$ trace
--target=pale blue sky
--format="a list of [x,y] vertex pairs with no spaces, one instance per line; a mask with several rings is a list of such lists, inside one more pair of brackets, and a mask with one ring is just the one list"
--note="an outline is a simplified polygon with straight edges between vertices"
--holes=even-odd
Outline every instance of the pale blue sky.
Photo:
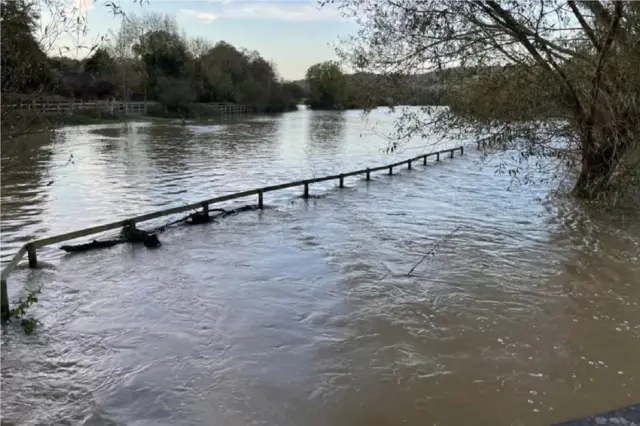
[[[160,12],[175,17],[181,29],[190,37],[204,37],[215,42],[223,40],[235,46],[259,51],[265,58],[273,61],[282,77],[286,79],[296,79],[303,78],[307,68],[315,63],[336,58],[334,48],[330,45],[338,42],[338,37],[354,34],[357,29],[354,23],[344,20],[335,8],[319,8],[315,0],[180,0],[176,1],[160,0],[150,0],[142,6],[134,4],[132,0],[121,0],[122,9],[127,13],[141,13],[145,11]],[[119,27],[121,18],[110,15],[102,0],[94,2],[90,0],[72,0],[86,12],[89,34],[80,41],[87,46],[100,35],[108,35],[110,30],[115,30]],[[60,40],[57,44],[69,42]]]

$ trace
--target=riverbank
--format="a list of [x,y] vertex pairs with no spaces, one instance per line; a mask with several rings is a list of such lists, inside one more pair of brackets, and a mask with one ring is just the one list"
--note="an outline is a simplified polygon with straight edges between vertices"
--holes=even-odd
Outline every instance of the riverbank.
[[25,107],[18,109],[2,109],[2,116],[3,140],[30,134],[45,132],[60,127],[116,123],[144,117],[162,119],[189,119],[230,117],[257,114],[271,114],[296,111],[298,108],[297,104],[256,106],[225,103],[197,103],[191,104],[185,109],[172,109],[154,102],[132,102],[125,105],[121,102],[111,103],[103,102],[85,103],[76,103],[57,104],[53,103],[49,105],[36,104],[32,110]]
[[50,131],[60,127],[71,126],[77,126],[114,123],[131,119],[131,117],[119,115],[113,115],[102,112],[98,113],[60,114],[62,115],[28,113],[22,112],[2,121],[2,139],[6,140],[21,137],[27,135],[36,134]]
[[105,115],[106,114],[99,115],[79,114],[77,115],[72,115],[64,116],[61,120],[56,123],[59,126],[80,126],[85,125],[108,124],[129,120],[132,118],[127,116]]
[[193,103],[180,108],[172,108],[164,106],[148,111],[147,115],[160,118],[179,118],[190,119],[251,114],[262,114],[281,113],[295,111],[298,109],[297,104],[293,103],[284,105],[265,105],[261,106],[226,103]]

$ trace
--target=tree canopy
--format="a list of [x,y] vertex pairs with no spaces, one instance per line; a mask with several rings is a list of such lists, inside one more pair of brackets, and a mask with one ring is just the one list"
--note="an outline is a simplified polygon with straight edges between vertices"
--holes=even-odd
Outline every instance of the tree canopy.
[[113,59],[109,53],[105,48],[98,48],[86,61],[84,64],[84,71],[96,75],[104,75],[112,73],[115,64]]
[[47,57],[34,35],[39,17],[34,4],[23,0],[1,1],[0,6],[0,11],[2,22],[0,40],[1,49],[0,56],[2,71],[2,92],[8,92],[31,93],[46,90],[51,83],[51,78]]
[[[42,44],[37,38],[39,17],[34,3],[24,0],[10,1],[2,0],[2,66],[3,72],[2,91],[5,95],[10,92],[23,94],[38,92],[44,95],[60,94],[64,96],[116,96],[122,99],[155,100],[165,103],[169,110],[189,110],[192,103],[209,103],[226,102],[244,104],[254,111],[273,112],[295,109],[302,96],[296,85],[285,84],[279,76],[273,63],[262,57],[258,52],[239,49],[223,41],[215,43],[203,38],[189,39],[182,33],[175,19],[158,13],[146,13],[141,16],[129,15],[123,18],[120,28],[99,46],[93,46],[87,58],[73,58],[64,56],[48,57]],[[55,12],[69,20],[63,9]],[[82,25],[82,20],[78,16],[78,30]],[[119,8],[114,6],[114,13],[119,13]],[[57,0],[42,0],[46,3]]]
[[305,98],[307,104],[313,109],[367,109],[379,106],[404,105],[442,105],[450,101],[444,92],[434,86],[433,75],[428,74],[416,76],[400,75],[386,76],[382,74],[367,72],[358,72],[351,74],[343,73],[338,62],[329,61],[312,65],[306,73],[306,79],[294,89],[298,94],[297,99]]
[[[432,132],[446,132],[464,139],[475,137],[491,137],[505,149],[518,149],[523,160],[543,156],[559,158],[565,170],[579,169],[575,190],[576,195],[592,198],[602,196],[626,186],[639,169],[640,127],[640,75],[637,71],[640,61],[640,3],[628,1],[611,2],[601,1],[525,0],[463,2],[456,0],[328,0],[360,23],[360,31],[341,46],[340,54],[354,69],[379,73],[388,77],[421,73],[440,73],[440,85],[447,90],[455,104],[453,109],[425,110],[423,115],[408,113],[398,122],[398,134],[405,137]],[[464,72],[444,73],[440,71],[454,67]]]
[[333,60],[313,65],[306,71],[306,82],[308,86],[308,95],[307,102],[312,108],[329,109],[342,109],[346,107],[347,97],[347,83],[346,78],[338,63]]
[[169,103],[170,108],[181,109],[192,102],[226,102],[243,104],[256,111],[282,111],[294,109],[298,100],[290,90],[286,90],[273,64],[262,57],[259,53],[240,50],[223,41],[213,43],[203,38],[189,39],[182,35],[174,19],[158,14],[147,14],[140,17],[131,16],[124,22],[111,46],[112,56],[120,63],[114,80],[127,80],[127,92],[147,93],[150,98]]

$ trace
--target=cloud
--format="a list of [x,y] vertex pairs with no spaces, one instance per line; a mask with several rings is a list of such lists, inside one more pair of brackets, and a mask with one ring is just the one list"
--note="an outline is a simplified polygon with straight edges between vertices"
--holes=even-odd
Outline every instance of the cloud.
[[182,16],[188,19],[202,22],[206,23],[210,23],[217,19],[218,17],[216,14],[208,12],[198,11],[191,9],[180,9],[179,12]]
[[267,20],[302,21],[340,20],[342,18],[338,9],[334,7],[318,7],[315,1],[299,0],[295,1],[237,0],[209,0],[209,6],[216,11],[180,9],[181,14],[186,18],[203,22],[211,22],[216,19],[256,19]]
[[261,19],[266,19],[292,21],[306,21],[329,20],[339,19],[340,15],[338,10],[334,8],[319,8],[315,3],[299,2],[284,3],[284,2],[275,3],[257,2],[250,3],[240,2],[235,4],[231,3],[225,10],[224,16],[230,18]]

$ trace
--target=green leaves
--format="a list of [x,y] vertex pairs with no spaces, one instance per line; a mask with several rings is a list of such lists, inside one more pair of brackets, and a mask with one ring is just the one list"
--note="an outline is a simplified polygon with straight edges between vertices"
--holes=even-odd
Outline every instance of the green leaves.
[[112,71],[114,65],[114,61],[109,54],[106,49],[102,48],[98,48],[94,53],[84,64],[84,71],[96,75],[100,75]]
[[0,38],[2,42],[0,56],[2,72],[2,92],[27,93],[40,91],[50,86],[52,80],[46,56],[34,35],[37,27],[39,16],[32,3],[20,0],[16,1],[2,1],[0,10],[2,22]]
[[15,319],[20,319],[22,328],[26,334],[31,334],[36,330],[37,322],[34,318],[25,316],[27,315],[27,309],[34,304],[38,302],[37,294],[40,292],[37,290],[27,295],[25,299],[21,299],[17,302],[15,307],[11,309],[9,313],[8,320]]
[[347,99],[347,80],[338,63],[334,61],[326,61],[312,66],[307,70],[306,77],[306,81],[309,87],[308,103],[312,108],[327,109],[342,109],[346,107]]

